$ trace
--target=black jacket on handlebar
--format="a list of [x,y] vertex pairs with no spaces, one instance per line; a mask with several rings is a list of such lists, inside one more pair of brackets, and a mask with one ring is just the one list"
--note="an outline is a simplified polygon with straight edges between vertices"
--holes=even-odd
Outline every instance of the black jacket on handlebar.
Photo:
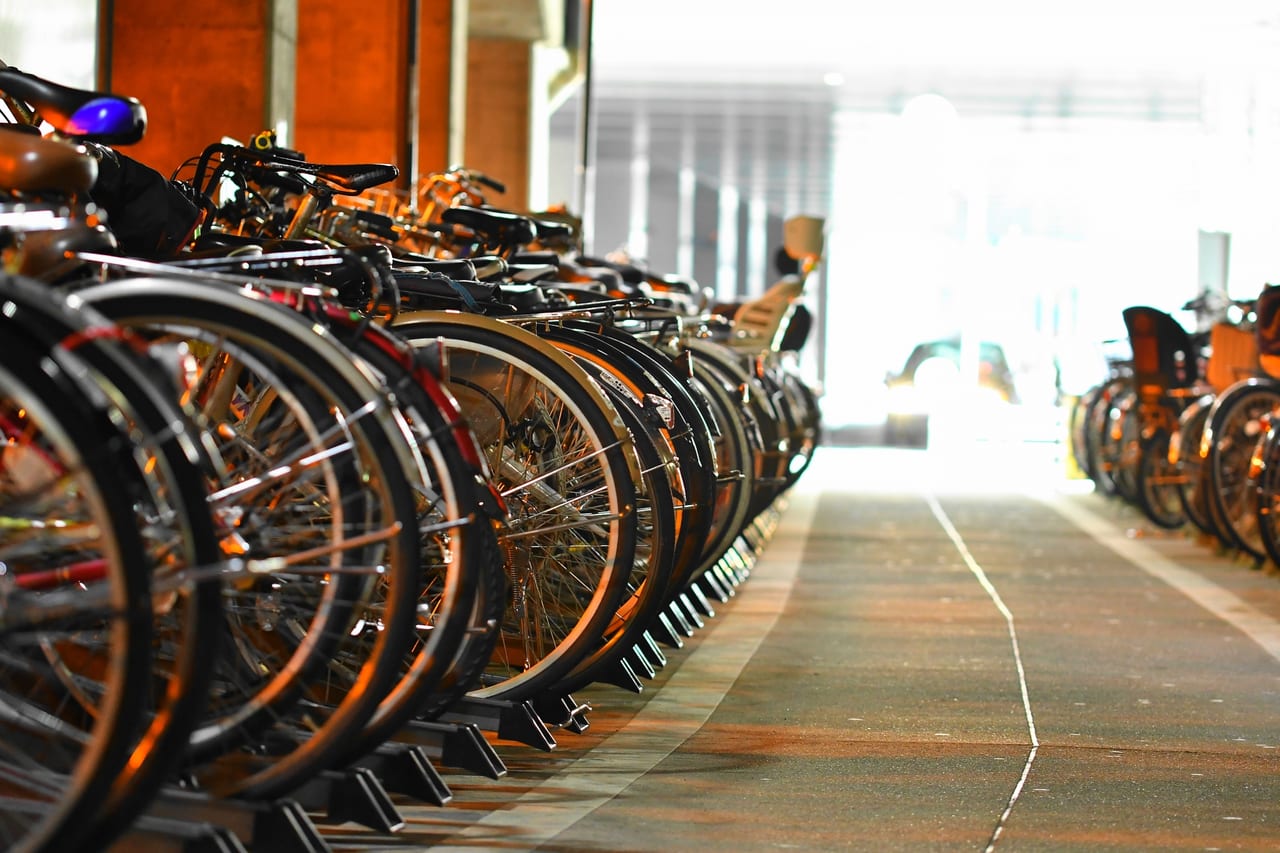
[[99,162],[98,177],[89,194],[93,201],[106,212],[106,224],[114,234],[123,254],[150,259],[171,257],[185,244],[199,221],[199,209],[180,187],[155,170],[109,147],[98,145],[87,145]]

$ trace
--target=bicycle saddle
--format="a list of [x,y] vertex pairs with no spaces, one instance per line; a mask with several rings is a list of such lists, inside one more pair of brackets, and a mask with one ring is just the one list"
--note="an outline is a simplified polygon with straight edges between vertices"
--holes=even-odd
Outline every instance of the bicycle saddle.
[[77,139],[93,141],[110,145],[125,145],[138,142],[144,136],[146,125],[146,110],[138,100],[108,93],[73,88],[59,85],[11,67],[0,68],[0,91],[11,97],[25,102],[60,133]]
[[573,240],[575,233],[574,227],[567,223],[541,219],[534,219],[539,240],[549,243],[565,243]]
[[415,273],[419,274],[438,273],[452,279],[474,280],[476,276],[475,266],[468,259],[442,259],[411,253],[402,253],[393,257],[392,264],[393,271],[397,273]]
[[536,237],[536,228],[530,218],[503,211],[462,206],[445,208],[441,214],[441,221],[447,224],[463,226],[498,244],[506,246],[517,246],[529,243]]
[[81,146],[24,133],[0,132],[0,188],[21,192],[83,193],[88,191],[97,179],[98,171],[97,161]]

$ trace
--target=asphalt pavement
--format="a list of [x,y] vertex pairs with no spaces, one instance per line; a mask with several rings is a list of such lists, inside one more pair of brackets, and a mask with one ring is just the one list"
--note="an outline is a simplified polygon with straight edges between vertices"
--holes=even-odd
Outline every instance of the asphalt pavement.
[[665,663],[639,693],[596,684],[576,696],[586,730],[554,729],[552,750],[486,734],[505,771],[497,779],[440,763],[452,799],[441,807],[395,797],[404,826],[390,835],[349,823],[322,828],[335,850],[604,851],[894,850],[982,851],[1278,850],[1280,835],[1280,573],[1253,567],[1186,531],[1157,531],[1130,508],[1085,490],[1067,475],[1060,448],[1008,444],[931,450],[825,449],[777,514],[777,526],[747,578],[680,647],[664,646]]

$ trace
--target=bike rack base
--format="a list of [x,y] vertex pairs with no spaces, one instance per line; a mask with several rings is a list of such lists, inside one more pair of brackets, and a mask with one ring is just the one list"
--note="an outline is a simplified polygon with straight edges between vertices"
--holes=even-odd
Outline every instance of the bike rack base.
[[678,600],[672,600],[667,607],[663,614],[669,617],[677,632],[684,637],[693,637],[696,632],[693,626],[689,621],[683,609]]
[[665,667],[667,663],[667,659],[664,653],[662,652],[656,639],[651,631],[646,631],[642,633],[641,640],[639,644],[643,649],[645,656],[651,663],[656,671]]
[[402,745],[411,745],[421,750],[424,755],[437,760],[445,766],[467,771],[477,775],[496,780],[506,775],[507,769],[504,763],[476,725],[467,723],[449,723],[434,721],[412,721],[397,732],[392,740]]
[[532,705],[547,726],[567,730],[574,733],[581,733],[589,729],[589,723],[585,717],[590,708],[589,704],[576,702],[570,694],[543,694],[530,700]]
[[411,797],[419,802],[439,806],[447,805],[452,799],[452,793],[421,747],[392,743],[383,745],[355,762],[354,766],[368,769],[380,779],[388,792]]
[[649,630],[656,641],[671,648],[678,649],[683,648],[684,644],[683,639],[666,610],[659,613]]
[[732,594],[725,588],[721,579],[715,571],[718,563],[704,572],[691,586],[697,585],[700,589],[705,587],[704,594],[721,603],[727,603]]
[[394,805],[378,777],[368,768],[354,767],[339,771],[324,771],[300,787],[290,792],[290,796],[309,812],[321,814],[323,822],[336,824],[352,822],[386,834],[391,834],[404,827],[404,820]]
[[290,798],[264,802],[215,798],[207,794],[169,788],[161,791],[150,805],[144,818],[179,821],[191,824],[208,823],[231,832],[246,849],[266,853],[331,853],[331,849],[321,836],[310,817],[300,804]]
[[617,687],[632,693],[643,693],[643,686],[635,669],[624,655],[615,660],[601,671],[594,679],[595,683],[605,684]]
[[182,820],[143,816],[107,850],[111,853],[249,853],[237,835],[226,828],[205,822],[194,823]]
[[649,657],[648,645],[641,640],[634,645],[623,655],[622,660],[630,666],[636,676],[645,680],[651,680],[656,677],[657,668]]
[[706,618],[715,618],[716,612],[697,580],[688,586],[685,592],[696,611]]
[[513,741],[544,751],[553,751],[557,745],[545,724],[529,701],[512,702],[468,696],[464,696],[438,718],[443,722],[458,722],[474,724],[482,730],[495,733],[500,739]]

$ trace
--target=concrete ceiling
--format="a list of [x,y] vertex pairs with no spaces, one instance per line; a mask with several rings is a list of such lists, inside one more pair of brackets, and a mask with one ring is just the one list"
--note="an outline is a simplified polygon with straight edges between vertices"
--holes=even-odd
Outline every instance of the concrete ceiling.
[[694,165],[702,181],[716,184],[727,179],[767,199],[771,208],[792,213],[797,200],[810,210],[827,205],[841,116],[898,116],[911,97],[929,92],[944,95],[962,117],[1017,117],[1030,129],[1083,119],[1155,122],[1183,132],[1206,121],[1206,110],[1227,91],[1280,107],[1280,4],[1270,0],[1220,0],[1211,4],[1186,0],[1075,0],[1055,6],[1021,0],[904,0],[890,4],[848,0],[698,0],[594,1],[593,88],[599,158],[630,158],[637,131],[646,134],[655,168],[676,168],[691,132],[696,138]]

